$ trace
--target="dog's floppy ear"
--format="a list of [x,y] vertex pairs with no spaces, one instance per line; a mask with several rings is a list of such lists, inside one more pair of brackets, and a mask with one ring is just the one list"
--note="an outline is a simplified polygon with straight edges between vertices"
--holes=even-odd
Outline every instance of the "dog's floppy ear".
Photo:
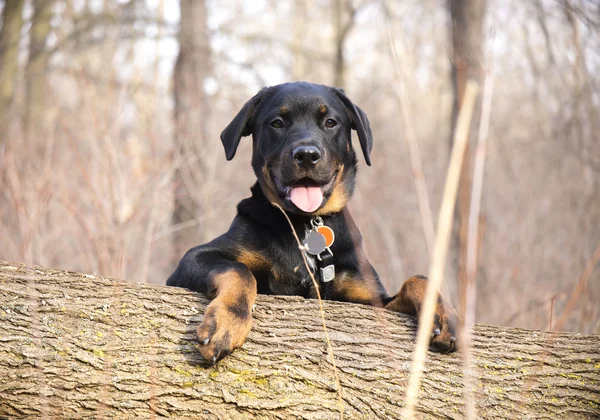
[[250,135],[252,132],[252,127],[254,115],[256,108],[263,98],[267,89],[263,88],[253,97],[247,102],[229,124],[222,132],[220,137],[224,147],[227,161],[233,159],[241,139],[241,137]]
[[371,166],[370,158],[370,154],[373,144],[373,137],[369,121],[366,114],[357,106],[353,104],[348,97],[347,97],[342,89],[334,89],[335,93],[343,103],[347,110],[352,122],[352,129],[356,130],[359,138],[359,140],[367,165]]

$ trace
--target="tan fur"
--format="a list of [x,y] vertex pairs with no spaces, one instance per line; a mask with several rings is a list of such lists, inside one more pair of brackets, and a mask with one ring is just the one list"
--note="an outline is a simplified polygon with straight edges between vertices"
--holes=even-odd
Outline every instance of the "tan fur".
[[337,176],[334,182],[334,187],[333,191],[331,195],[324,206],[314,214],[319,216],[338,212],[342,211],[346,205],[349,199],[349,197],[344,185],[341,181],[343,176],[344,166],[345,165],[341,165]]
[[406,280],[403,284],[400,291],[395,299],[386,305],[386,308],[394,311],[416,315],[419,311],[421,303],[424,297],[427,283],[427,280],[413,276]]
[[270,264],[266,258],[259,253],[250,251],[246,249],[241,249],[239,254],[236,260],[247,266],[250,270],[255,271],[269,269]]
[[268,259],[264,257],[264,256],[257,252],[250,251],[246,249],[241,249],[237,257],[237,261],[244,264],[253,272],[258,271],[270,271],[276,281],[280,276]]
[[[210,360],[214,357],[217,359],[222,356],[229,353],[243,344],[251,328],[252,322],[251,310],[256,298],[256,279],[248,272],[249,277],[245,277],[233,270],[216,276],[214,280],[217,289],[216,297],[208,306],[205,312],[202,323],[197,327],[197,334],[200,341],[200,352],[205,360]],[[243,310],[241,316],[231,310],[237,307]],[[203,344],[205,339],[209,339],[207,345]]]
[[[427,279],[423,277],[413,276],[406,280],[402,286],[400,291],[391,302],[386,305],[385,308],[393,311],[416,315],[418,317],[420,313],[421,305],[424,299],[427,285]],[[454,323],[456,319],[456,314],[451,306],[443,304],[441,297],[436,305],[435,314],[439,322],[440,336],[432,336],[431,344],[442,343],[447,343],[452,349],[455,345],[455,340],[451,339],[452,333],[449,328],[450,318],[452,318]],[[438,328],[434,324],[433,329]]]
[[263,165],[262,171],[263,177],[267,185],[265,186],[268,188],[262,188],[265,195],[267,199],[270,203],[275,203],[279,205],[283,208],[283,203],[279,197],[276,192],[276,188],[266,165]]
[[375,295],[365,282],[352,279],[348,275],[344,275],[334,280],[334,287],[333,291],[334,295],[339,296],[344,300],[355,303],[360,303],[370,305],[373,303],[374,297]]

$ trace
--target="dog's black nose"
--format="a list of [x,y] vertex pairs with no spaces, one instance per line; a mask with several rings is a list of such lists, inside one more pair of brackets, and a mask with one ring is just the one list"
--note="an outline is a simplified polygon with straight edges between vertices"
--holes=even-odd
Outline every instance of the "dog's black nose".
[[293,149],[292,154],[294,159],[298,165],[307,167],[315,165],[321,158],[321,152],[316,146],[312,146],[302,145],[304,146],[299,146]]

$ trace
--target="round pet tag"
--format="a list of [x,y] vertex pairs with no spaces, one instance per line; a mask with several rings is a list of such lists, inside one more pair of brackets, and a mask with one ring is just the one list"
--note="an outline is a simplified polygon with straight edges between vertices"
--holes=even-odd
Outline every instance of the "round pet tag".
[[322,253],[326,248],[326,237],[320,233],[316,231],[311,231],[306,235],[304,242],[304,246],[309,254],[314,255],[318,255]]
[[318,226],[316,229],[319,233],[325,237],[326,243],[325,245],[328,249],[332,245],[335,239],[334,231],[332,229],[327,226]]

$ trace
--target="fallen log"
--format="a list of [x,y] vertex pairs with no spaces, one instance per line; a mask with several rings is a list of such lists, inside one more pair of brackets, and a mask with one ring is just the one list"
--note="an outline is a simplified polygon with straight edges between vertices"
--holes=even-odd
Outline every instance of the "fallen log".
[[[201,365],[195,331],[207,301],[199,294],[183,290],[0,261],[0,418],[135,418],[173,416],[179,418],[286,418],[327,419],[339,417],[338,389],[328,355],[317,302],[296,297],[259,296],[254,312],[254,327],[243,347],[213,367]],[[474,327],[473,356],[476,363],[478,415],[483,418],[597,418],[600,413],[600,336],[559,332],[537,331],[479,325]],[[416,324],[411,317],[361,305],[327,302],[323,303],[341,385],[344,418],[399,418],[408,377]],[[463,418],[464,405],[460,356],[429,353],[417,408],[420,418]]]

